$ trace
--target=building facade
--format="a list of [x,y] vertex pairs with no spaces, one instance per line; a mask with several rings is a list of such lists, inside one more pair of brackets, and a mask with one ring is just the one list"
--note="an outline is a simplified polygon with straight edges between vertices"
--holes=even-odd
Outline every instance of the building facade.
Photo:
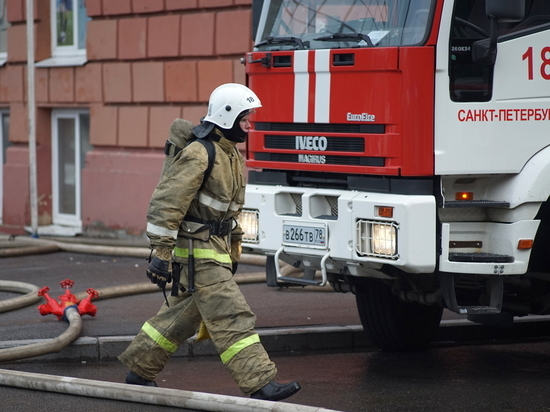
[[[34,0],[36,128],[36,157],[38,204],[38,234],[50,234],[102,236],[144,236],[147,204],[159,177],[164,155],[162,151],[173,119],[182,117],[196,123],[206,114],[207,101],[212,90],[220,84],[231,82],[246,84],[245,70],[239,59],[251,48],[251,0]],[[25,233],[31,224],[29,172],[29,142],[26,19],[25,0],[0,0],[2,15],[0,23],[0,158],[0,232],[16,234]]]

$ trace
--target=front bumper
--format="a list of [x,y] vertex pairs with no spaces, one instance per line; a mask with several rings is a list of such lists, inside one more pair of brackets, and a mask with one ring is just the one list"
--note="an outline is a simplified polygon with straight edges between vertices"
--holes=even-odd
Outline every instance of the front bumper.
[[[359,276],[373,276],[385,264],[395,266],[408,273],[433,273],[436,265],[436,204],[434,196],[420,195],[416,196],[311,188],[257,185],[247,185],[245,209],[258,215],[257,235],[252,242],[243,242],[243,246],[261,254],[276,255],[282,260],[294,265],[298,263],[307,269],[336,272],[346,267],[349,274]],[[373,224],[381,227],[385,226],[395,233],[394,253],[374,253],[365,250],[365,233],[360,231]],[[284,237],[285,226],[320,229],[325,228],[326,241],[308,244],[290,241]],[[379,216],[380,207],[393,208],[392,218]]]

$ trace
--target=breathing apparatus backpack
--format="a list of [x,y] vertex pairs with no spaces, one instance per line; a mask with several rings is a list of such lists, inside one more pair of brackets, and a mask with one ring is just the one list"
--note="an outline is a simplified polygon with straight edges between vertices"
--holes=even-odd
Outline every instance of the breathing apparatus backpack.
[[[204,175],[202,183],[198,191],[202,190],[211,173],[214,163],[216,153],[214,143],[207,138],[197,138],[192,132],[194,124],[186,119],[177,118],[173,122],[170,128],[169,139],[165,142],[164,152],[166,156],[164,160],[161,176],[166,173],[173,163],[175,158],[179,152],[188,145],[195,141],[201,142],[207,151],[208,157],[208,165]],[[172,261],[172,274],[173,275],[171,296],[178,296],[178,291],[181,286],[180,281],[181,265]],[[194,270],[190,268],[189,273],[193,273],[189,278],[189,291],[194,291]],[[190,240],[190,253],[189,262],[194,264],[191,254],[192,248],[192,240]],[[167,300],[165,295],[166,305],[170,307]],[[205,227],[201,223],[200,228]],[[190,221],[189,224],[194,224]]]
[[208,165],[204,175],[203,181],[199,190],[200,192],[204,187],[205,183],[210,175],[214,164],[215,156],[215,147],[213,142],[207,138],[199,139],[191,133],[195,125],[191,122],[177,117],[173,122],[170,129],[169,138],[165,143],[164,152],[166,156],[163,165],[161,176],[165,174],[165,173],[172,164],[176,156],[181,150],[194,141],[198,141],[203,144],[208,154]]

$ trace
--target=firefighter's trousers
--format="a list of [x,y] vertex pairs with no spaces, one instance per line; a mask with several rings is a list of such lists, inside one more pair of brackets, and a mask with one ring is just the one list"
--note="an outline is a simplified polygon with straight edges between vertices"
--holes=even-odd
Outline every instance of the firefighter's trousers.
[[[129,347],[119,356],[119,360],[131,370],[145,379],[154,380],[180,344],[194,335],[203,319],[213,343],[223,362],[244,394],[250,394],[268,384],[276,375],[276,367],[270,360],[254,329],[256,319],[229,270],[217,265],[210,265],[206,276],[201,276],[202,269],[196,273],[196,291],[192,294],[186,293],[180,298],[171,298],[170,308],[163,306],[157,315],[147,321]],[[222,280],[211,284],[201,282],[202,279],[216,279]],[[186,283],[187,278],[185,269],[182,273],[182,283]]]

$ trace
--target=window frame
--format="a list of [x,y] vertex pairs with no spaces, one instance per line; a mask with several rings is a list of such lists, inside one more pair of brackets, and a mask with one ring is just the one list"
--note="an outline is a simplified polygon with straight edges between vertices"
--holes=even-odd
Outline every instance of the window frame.
[[7,19],[7,0],[0,0],[0,31],[5,30],[5,35],[6,51],[0,51],[0,66],[3,66],[7,61],[7,28],[11,25]]
[[85,0],[71,0],[73,9],[73,45],[59,46],[57,39],[58,17],[57,12],[58,0],[51,0],[50,5],[50,21],[51,43],[51,57],[35,64],[38,67],[78,66],[83,65],[87,62],[86,41],[87,30],[84,31],[83,46],[81,49],[79,46],[79,28],[82,22],[86,24],[91,19],[86,15],[80,22],[79,15],[79,6],[82,5],[86,14],[86,7]]
[[[52,143],[52,150],[51,154],[52,160],[52,220],[54,226],[64,226],[74,228],[75,234],[82,232],[82,220],[81,216],[82,212],[81,208],[82,204],[82,176],[81,174],[83,166],[82,161],[82,142],[80,116],[83,114],[90,116],[89,109],[53,109],[51,113]],[[74,135],[75,145],[74,149],[75,157],[74,171],[75,187],[75,214],[70,214],[60,212],[59,196],[60,196],[59,173],[59,149],[58,151],[59,138],[58,119],[74,119]]]

